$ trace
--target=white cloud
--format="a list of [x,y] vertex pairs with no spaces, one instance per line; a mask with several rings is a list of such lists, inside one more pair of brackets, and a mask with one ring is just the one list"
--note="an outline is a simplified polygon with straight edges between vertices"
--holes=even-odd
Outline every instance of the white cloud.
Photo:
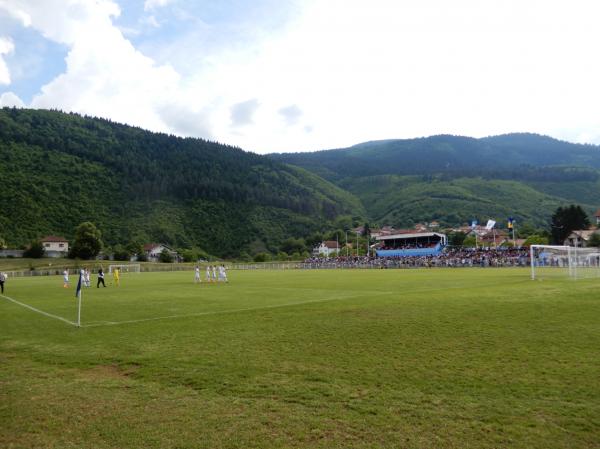
[[24,103],[17,95],[12,92],[4,92],[0,97],[0,107],[14,107],[21,108],[26,107]]
[[171,3],[175,0],[145,0],[144,5],[144,10],[147,11],[153,10],[159,8],[164,7]]
[[289,126],[297,124],[302,116],[302,110],[295,104],[293,104],[279,109],[278,112]]
[[260,105],[259,101],[256,99],[252,99],[237,103],[231,106],[231,120],[232,126],[236,127],[250,125],[254,123],[254,116]]
[[[15,0],[9,2],[13,9],[31,20],[31,26],[48,38],[67,45],[69,49],[66,59],[66,71],[42,87],[40,92],[31,100],[31,106],[37,108],[56,108],[104,117],[157,131],[170,132],[185,130],[185,134],[191,134],[190,123],[183,127],[173,117],[174,101],[180,114],[195,114],[196,107],[181,92],[181,78],[175,70],[167,64],[159,65],[136,49],[112,22],[112,18],[120,14],[119,8],[114,2],[107,0],[71,0],[67,8],[62,0],[45,0],[42,5],[31,6],[28,2]],[[198,122],[197,135],[202,136],[208,129],[206,119]]]
[[11,54],[14,50],[14,44],[10,39],[6,38],[0,37],[0,85],[9,85],[11,82],[10,72],[6,63],[2,55]]
[[[248,31],[246,41],[238,39],[235,44],[219,41],[218,52],[208,50],[212,37],[235,33],[243,37],[247,29],[231,21],[226,28],[208,21],[199,38],[169,35],[163,50],[153,54],[147,41],[144,54],[127,40],[113,22],[120,13],[119,5],[110,0],[63,0],[45,0],[33,6],[31,0],[0,0],[0,9],[6,9],[25,26],[31,26],[46,37],[69,47],[65,72],[41,88],[31,103],[35,107],[52,107],[106,117],[158,131],[212,138],[258,152],[311,150],[347,146],[366,140],[448,133],[478,136],[515,131],[538,132],[565,138],[598,141],[600,90],[596,87],[600,74],[600,59],[592,57],[600,32],[594,20],[600,15],[600,3],[583,0],[546,0],[487,2],[468,0],[415,2],[406,0],[311,0],[290,3],[301,7],[285,29]],[[146,12],[168,5],[170,0],[147,0],[144,5]],[[161,64],[147,55],[154,54]]]

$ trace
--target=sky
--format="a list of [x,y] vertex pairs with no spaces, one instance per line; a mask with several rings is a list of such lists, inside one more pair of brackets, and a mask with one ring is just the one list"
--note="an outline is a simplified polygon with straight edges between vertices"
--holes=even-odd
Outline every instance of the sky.
[[331,0],[0,0],[0,105],[73,111],[181,136],[198,137],[233,145],[258,153],[305,151],[347,147],[364,141],[448,134],[478,137],[513,132],[534,132],[573,142],[600,144],[600,61],[598,57],[600,2],[593,0]]

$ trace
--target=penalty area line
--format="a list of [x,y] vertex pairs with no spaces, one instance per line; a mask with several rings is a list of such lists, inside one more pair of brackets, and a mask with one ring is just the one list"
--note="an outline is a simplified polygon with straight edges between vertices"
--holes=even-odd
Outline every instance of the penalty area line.
[[41,314],[50,318],[56,319],[64,322],[70,325],[77,327],[77,323],[74,322],[57,315],[52,314],[41,310],[29,305],[16,300],[7,296],[0,294],[0,297],[2,297],[9,301],[35,312]]
[[[189,314],[181,314],[132,320],[118,321],[109,321],[97,322],[86,324],[82,324],[81,327],[98,327],[111,326],[125,324],[132,324],[146,322],[182,318],[189,318],[214,315],[229,314],[239,313],[253,311],[266,310],[310,304],[321,303],[339,300],[356,299],[367,295],[354,295],[352,296],[347,296],[316,300],[312,300],[290,303],[256,307],[242,308],[227,310],[202,312]],[[382,296],[391,294],[391,292],[383,292],[376,295],[369,295],[369,297],[376,296]]]

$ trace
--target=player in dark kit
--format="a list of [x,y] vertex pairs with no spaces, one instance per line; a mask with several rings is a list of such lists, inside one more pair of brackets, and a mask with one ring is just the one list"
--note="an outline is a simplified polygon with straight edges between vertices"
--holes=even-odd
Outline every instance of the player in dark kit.
[[4,294],[4,284],[6,280],[7,276],[5,273],[1,272],[0,273],[0,293]]
[[98,289],[101,283],[104,286],[102,287],[106,287],[104,280],[104,274],[102,268],[99,268],[98,273],[97,287]]

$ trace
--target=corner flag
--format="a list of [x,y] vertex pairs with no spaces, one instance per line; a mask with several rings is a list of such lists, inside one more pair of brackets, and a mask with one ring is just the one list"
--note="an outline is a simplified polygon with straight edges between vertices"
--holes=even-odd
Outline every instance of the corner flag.
[[77,282],[76,293],[76,297],[79,297],[81,290],[82,284],[83,270],[80,270],[80,274],[78,284]]
[[76,297],[78,300],[77,324],[77,327],[81,327],[81,290],[83,277],[83,273],[84,273],[83,269],[80,269],[80,274],[78,283],[76,289]]

